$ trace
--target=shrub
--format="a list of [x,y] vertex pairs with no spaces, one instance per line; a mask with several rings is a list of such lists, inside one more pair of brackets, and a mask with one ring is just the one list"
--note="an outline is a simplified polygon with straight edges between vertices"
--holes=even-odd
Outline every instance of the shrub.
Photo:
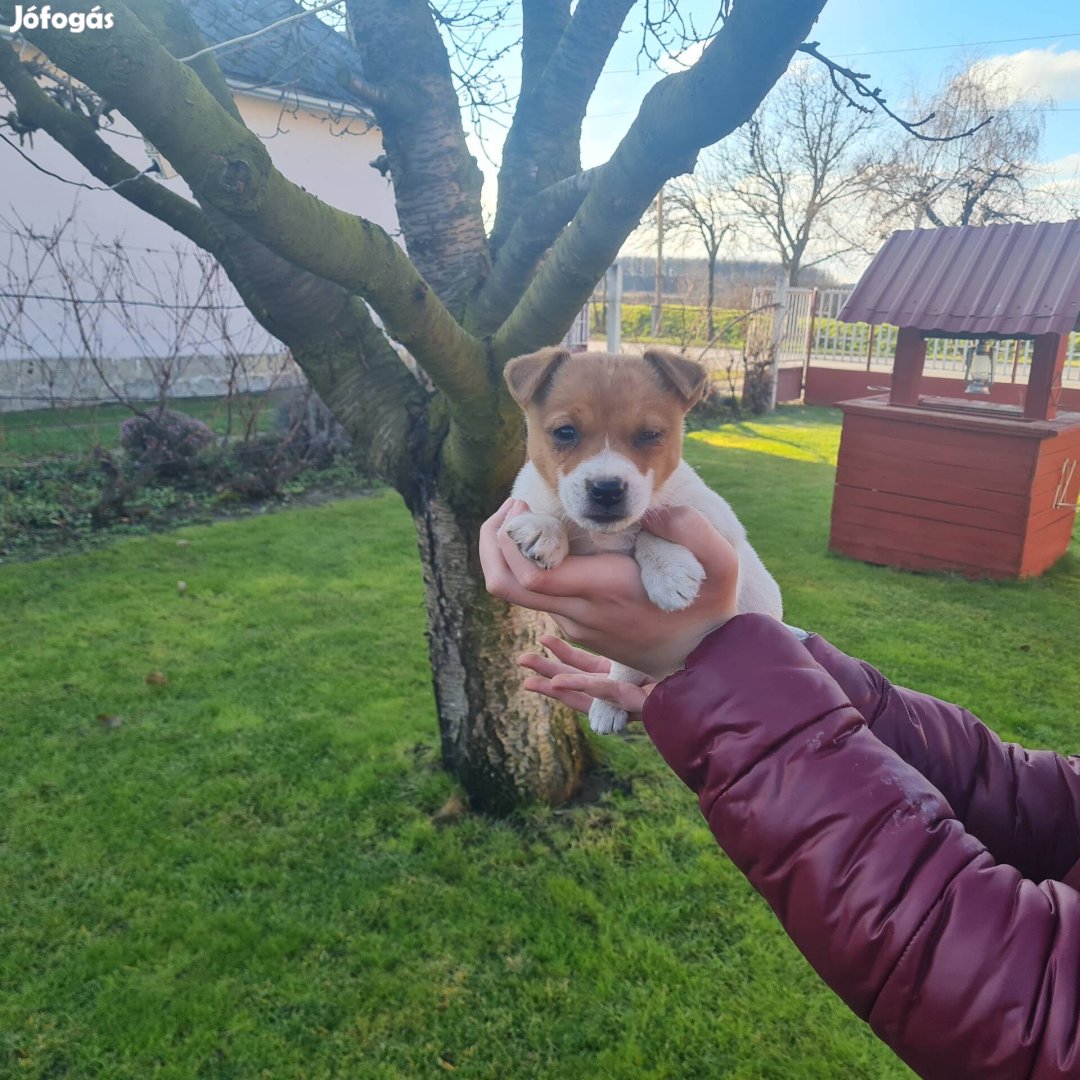
[[711,382],[704,395],[686,416],[685,427],[689,431],[712,427],[731,421],[739,416],[739,402],[731,390]]
[[292,393],[278,408],[276,428],[282,433],[282,440],[287,443],[293,456],[320,466],[328,465],[351,448],[350,440],[343,427],[320,398],[310,388],[303,388]]
[[143,414],[127,419],[120,427],[120,445],[140,466],[152,467],[160,476],[181,475],[190,467],[197,455],[215,442],[214,432],[203,422],[180,412],[165,409],[155,415]]

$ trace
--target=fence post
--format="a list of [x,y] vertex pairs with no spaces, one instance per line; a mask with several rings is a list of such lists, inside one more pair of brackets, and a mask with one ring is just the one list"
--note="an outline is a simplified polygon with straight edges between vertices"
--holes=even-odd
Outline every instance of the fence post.
[[785,275],[778,275],[774,297],[775,306],[771,339],[770,382],[768,411],[775,411],[777,401],[781,342],[783,341],[789,302],[788,283]]
[[621,300],[623,280],[622,264],[616,263],[607,270],[607,291],[608,295],[607,316],[607,352],[614,354],[618,353],[621,348]]
[[813,349],[819,301],[819,289],[815,286],[812,290],[810,301],[805,342],[805,352],[800,390],[800,394],[804,399]]

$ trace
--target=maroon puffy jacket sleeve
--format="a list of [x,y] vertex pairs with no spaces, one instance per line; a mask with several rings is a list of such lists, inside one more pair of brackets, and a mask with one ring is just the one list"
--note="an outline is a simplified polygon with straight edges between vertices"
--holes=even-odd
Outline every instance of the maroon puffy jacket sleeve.
[[1080,873],[1080,760],[1045,751],[1031,751],[1001,740],[971,713],[954,705],[892,684],[870,665],[849,657],[815,634],[804,643],[811,654],[840,685],[876,737],[924,775],[944,795],[960,822],[987,847],[997,861],[1011,864],[1032,880],[1054,879],[1072,882]]
[[697,647],[684,670],[667,678],[651,693],[644,710],[645,727],[670,766],[698,796],[702,810],[718,842],[774,910],[789,935],[825,981],[916,1071],[926,1077],[1035,1078],[1080,1077],[1080,893],[1057,882],[1036,883],[994,857],[960,822],[948,800],[924,775],[873,735],[839,683],[783,625],[763,615],[736,616]]

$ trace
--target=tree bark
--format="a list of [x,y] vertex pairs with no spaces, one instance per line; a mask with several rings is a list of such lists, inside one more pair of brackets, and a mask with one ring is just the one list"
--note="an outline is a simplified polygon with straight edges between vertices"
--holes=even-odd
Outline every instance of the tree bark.
[[461,518],[437,491],[428,490],[414,512],[425,584],[429,652],[440,724],[443,763],[466,789],[474,809],[503,814],[524,800],[559,804],[574,795],[592,759],[591,747],[574,715],[548,699],[522,690],[522,677],[510,658],[537,645],[539,635],[552,629],[545,616],[495,600],[486,591],[478,556],[478,526]]
[[354,44],[362,57],[364,77],[381,92],[372,105],[382,133],[400,226],[411,260],[447,308],[460,319],[467,300],[487,274],[490,263],[481,207],[482,172],[467,146],[449,59],[426,0],[350,0],[348,6]]

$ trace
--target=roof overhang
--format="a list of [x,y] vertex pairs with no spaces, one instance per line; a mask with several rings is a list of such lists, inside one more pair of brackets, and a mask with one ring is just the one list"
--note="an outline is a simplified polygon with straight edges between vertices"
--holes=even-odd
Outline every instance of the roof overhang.
[[234,94],[242,94],[249,97],[289,105],[299,105],[311,111],[335,118],[352,118],[362,120],[369,125],[376,126],[373,114],[366,109],[350,103],[325,99],[292,88],[250,84],[228,77],[225,81]]

